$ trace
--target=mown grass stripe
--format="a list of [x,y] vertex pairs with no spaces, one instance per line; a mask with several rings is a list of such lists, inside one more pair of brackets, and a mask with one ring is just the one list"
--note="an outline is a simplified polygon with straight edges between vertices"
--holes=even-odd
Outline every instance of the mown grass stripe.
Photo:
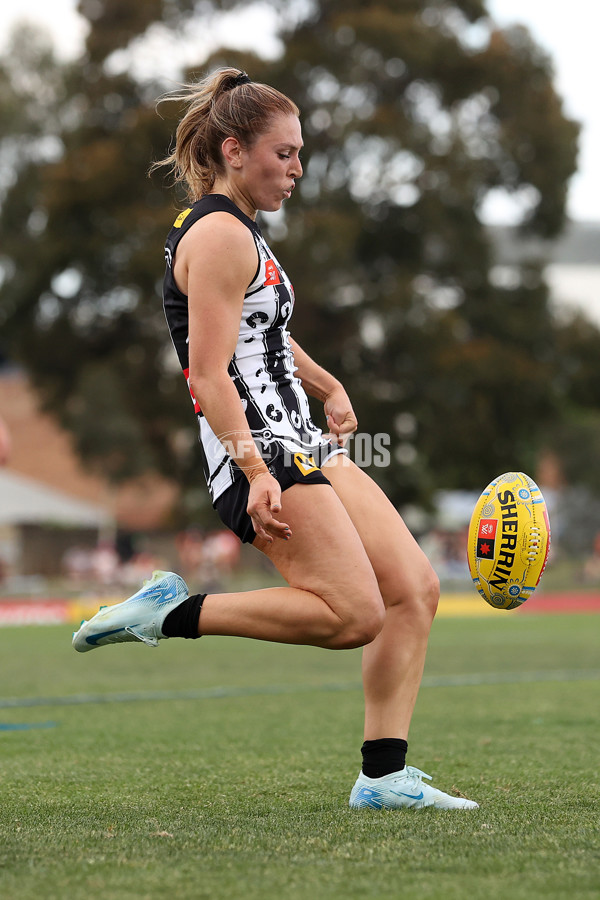
[[[46,706],[63,706],[93,704],[136,702],[159,702],[163,701],[224,699],[250,696],[295,694],[311,692],[332,692],[360,690],[362,686],[359,681],[338,683],[326,683],[314,685],[300,684],[277,684],[250,686],[219,686],[203,689],[163,691],[137,691],[107,694],[81,694],[51,697],[0,698],[0,709]],[[553,670],[533,672],[484,673],[472,673],[452,675],[424,676],[422,683],[423,688],[444,687],[459,687],[546,682],[566,682],[600,680],[600,670]]]

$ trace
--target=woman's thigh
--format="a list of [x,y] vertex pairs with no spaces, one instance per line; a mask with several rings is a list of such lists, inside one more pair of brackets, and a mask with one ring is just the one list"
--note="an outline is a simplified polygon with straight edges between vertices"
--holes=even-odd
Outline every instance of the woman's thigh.
[[398,512],[382,490],[369,476],[346,456],[335,456],[325,463],[323,470],[352,521],[374,570],[384,602],[387,606],[416,597],[426,597],[435,606],[438,590],[438,580],[427,558],[408,529]]
[[344,619],[365,614],[372,616],[383,612],[382,600],[370,560],[354,525],[336,491],[328,484],[294,484],[281,494],[282,509],[278,517],[290,526],[293,536],[287,541],[277,539],[270,544],[258,536],[252,544],[268,556],[290,586],[310,591],[321,597]]

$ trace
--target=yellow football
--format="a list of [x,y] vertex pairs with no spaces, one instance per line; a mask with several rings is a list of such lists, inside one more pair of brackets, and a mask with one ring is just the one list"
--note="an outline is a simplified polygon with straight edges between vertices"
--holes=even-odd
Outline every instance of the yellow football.
[[467,555],[470,573],[475,587],[487,603],[498,609],[514,609],[526,601],[538,585],[545,566],[550,545],[550,527],[546,505],[540,489],[530,477],[523,473],[510,472],[497,477],[483,491],[474,509],[469,526]]

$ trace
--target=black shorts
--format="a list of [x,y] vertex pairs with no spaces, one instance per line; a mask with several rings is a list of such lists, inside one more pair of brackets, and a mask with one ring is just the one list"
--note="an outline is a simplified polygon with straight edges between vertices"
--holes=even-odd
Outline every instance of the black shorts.
[[[325,460],[344,450],[331,444],[321,446],[318,453],[311,456],[301,452],[281,454],[275,457],[268,465],[269,471],[279,482],[282,492],[294,484],[330,484],[320,467]],[[242,475],[218,497],[213,505],[223,523],[245,543],[252,543],[256,536],[251,519],[247,512],[250,485],[246,477]]]

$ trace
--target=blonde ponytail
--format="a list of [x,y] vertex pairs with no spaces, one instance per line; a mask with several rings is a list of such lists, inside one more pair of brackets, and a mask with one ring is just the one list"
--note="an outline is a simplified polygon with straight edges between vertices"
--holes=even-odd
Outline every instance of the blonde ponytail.
[[250,148],[256,138],[267,131],[272,119],[279,114],[300,114],[297,106],[283,94],[268,85],[252,82],[245,73],[233,68],[219,68],[199,82],[184,85],[182,92],[168,95],[161,99],[187,103],[187,109],[177,128],[174,152],[151,166],[150,173],[163,166],[169,166],[175,182],[186,184],[188,199],[193,202],[212,190],[216,177],[224,171],[221,149],[223,141],[228,137],[236,137],[244,147]]

